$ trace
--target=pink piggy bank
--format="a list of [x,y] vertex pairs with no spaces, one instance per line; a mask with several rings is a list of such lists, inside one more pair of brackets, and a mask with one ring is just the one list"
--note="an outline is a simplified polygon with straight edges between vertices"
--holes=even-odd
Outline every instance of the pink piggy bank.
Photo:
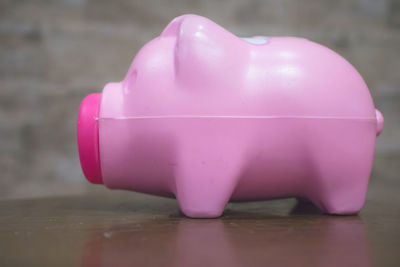
[[106,85],[101,94],[91,94],[82,101],[78,117],[78,141],[81,164],[86,177],[91,183],[102,184],[113,189],[125,189],[163,196],[176,197],[182,212],[189,217],[219,217],[228,201],[249,201],[293,197],[308,199],[325,212],[331,214],[351,214],[359,212],[364,203],[375,150],[376,137],[382,129],[383,117],[375,108],[367,86],[355,68],[342,57],[326,47],[302,38],[288,37],[265,37],[239,38],[208,19],[194,15],[183,15],[172,20],[159,37],[149,42],[139,51],[123,81]]

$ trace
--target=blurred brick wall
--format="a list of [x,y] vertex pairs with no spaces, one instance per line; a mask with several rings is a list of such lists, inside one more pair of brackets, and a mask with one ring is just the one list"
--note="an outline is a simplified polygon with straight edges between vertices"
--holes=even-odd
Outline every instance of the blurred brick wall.
[[206,16],[240,36],[263,35],[285,35],[302,36],[330,47],[344,56],[358,69],[370,88],[376,105],[383,113],[386,119],[383,135],[379,138],[372,180],[384,179],[390,182],[398,177],[400,170],[400,3],[396,0],[359,0],[323,1],[311,0],[293,1],[285,0],[209,1],[187,0],[138,0],[134,1],[120,0],[113,1],[101,0],[36,0],[32,1],[0,0],[0,194],[0,198],[12,198],[83,192],[88,188],[80,169],[75,140],[75,121],[80,101],[87,94],[101,90],[106,82],[122,80],[134,56],[142,45],[159,34],[173,17],[186,13],[194,13]]

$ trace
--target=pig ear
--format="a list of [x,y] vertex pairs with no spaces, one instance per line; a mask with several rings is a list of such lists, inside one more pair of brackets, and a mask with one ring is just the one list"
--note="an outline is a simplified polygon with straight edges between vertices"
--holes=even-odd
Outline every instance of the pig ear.
[[177,36],[179,33],[182,21],[186,18],[184,17],[191,16],[189,15],[183,15],[173,19],[166,27],[163,31],[160,36],[162,37]]
[[238,38],[217,24],[206,18],[194,15],[186,15],[173,20],[163,33],[167,35],[176,35],[176,41],[174,55],[176,76],[179,80],[193,84],[201,84],[203,88],[208,83],[214,83],[221,76],[219,71],[232,68],[231,61],[234,51],[241,43]]

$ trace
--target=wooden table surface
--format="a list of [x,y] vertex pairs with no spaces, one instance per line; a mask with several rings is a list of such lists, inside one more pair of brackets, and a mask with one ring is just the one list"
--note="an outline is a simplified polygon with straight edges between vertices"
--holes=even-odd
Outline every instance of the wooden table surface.
[[400,266],[400,194],[398,184],[382,183],[377,179],[370,184],[367,201],[363,211],[357,216],[331,216],[320,214],[312,205],[305,203],[298,204],[294,199],[229,204],[223,216],[218,219],[189,219],[180,214],[175,199],[167,199],[129,192],[113,191],[101,188],[84,196],[72,196],[24,200],[0,201],[0,266]]

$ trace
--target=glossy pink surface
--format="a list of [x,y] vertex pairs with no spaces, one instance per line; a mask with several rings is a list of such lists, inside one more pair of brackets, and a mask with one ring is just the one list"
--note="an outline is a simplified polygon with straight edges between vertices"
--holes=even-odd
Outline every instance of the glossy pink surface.
[[123,82],[106,84],[102,94],[99,122],[99,141],[102,182],[110,188],[131,190],[167,196],[176,196],[182,211],[189,217],[220,217],[228,200],[254,200],[287,197],[300,197],[309,199],[329,214],[349,214],[358,212],[363,206],[374,155],[376,137],[382,129],[383,117],[375,108],[365,82],[351,64],[330,49],[302,38],[286,37],[258,37],[245,40],[237,37],[208,19],[193,15],[184,15],[173,20],[159,36],[147,44],[138,52]]

